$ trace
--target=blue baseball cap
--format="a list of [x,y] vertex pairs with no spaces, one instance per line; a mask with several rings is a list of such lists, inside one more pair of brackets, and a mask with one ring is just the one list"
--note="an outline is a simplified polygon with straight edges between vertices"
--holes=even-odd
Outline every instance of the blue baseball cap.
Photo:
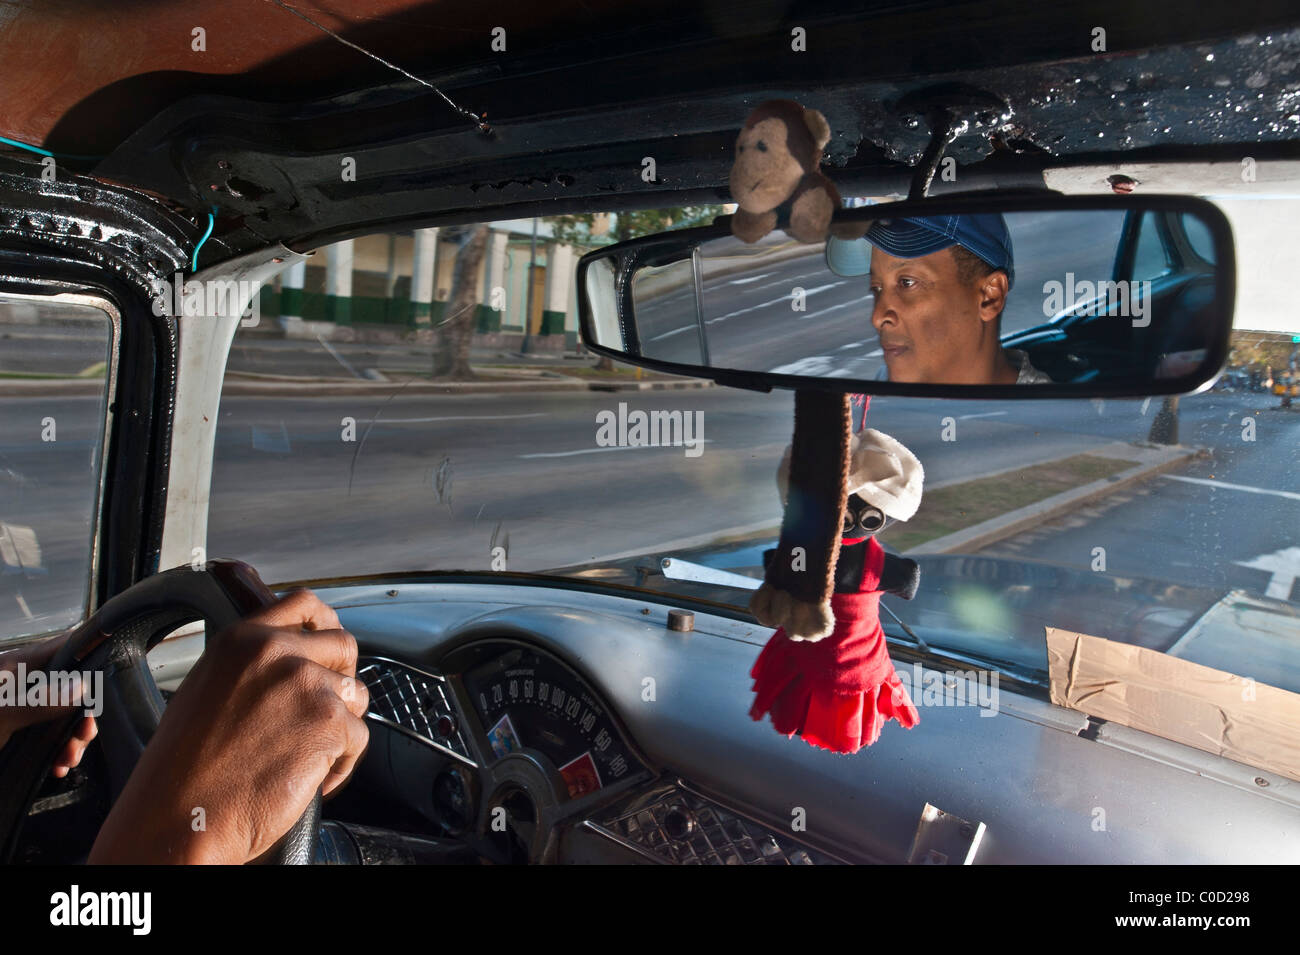
[[1011,238],[1002,214],[967,214],[923,217],[909,217],[874,220],[864,239],[849,240],[832,237],[826,242],[826,262],[832,271],[841,276],[861,276],[869,273],[869,242],[890,255],[901,258],[918,258],[954,245],[961,245],[993,268],[1007,271],[1010,289],[1015,279]]

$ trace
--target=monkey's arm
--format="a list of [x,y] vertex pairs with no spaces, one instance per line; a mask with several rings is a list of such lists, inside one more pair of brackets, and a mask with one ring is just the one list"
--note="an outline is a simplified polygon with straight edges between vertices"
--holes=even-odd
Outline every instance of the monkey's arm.
[[732,217],[732,233],[742,241],[751,244],[766,236],[776,225],[778,217],[775,211],[759,214],[747,212],[738,208]]
[[899,557],[886,551],[881,577],[881,590],[898,595],[908,600],[913,599],[919,587],[920,577],[919,565],[912,559]]

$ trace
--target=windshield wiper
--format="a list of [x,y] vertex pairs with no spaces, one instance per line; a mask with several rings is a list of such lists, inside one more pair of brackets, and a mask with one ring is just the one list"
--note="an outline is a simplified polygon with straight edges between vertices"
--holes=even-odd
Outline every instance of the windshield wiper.
[[764,580],[705,566],[673,557],[665,557],[660,560],[660,568],[664,577],[669,579],[723,586],[738,589],[757,590]]
[[[709,567],[673,557],[665,557],[660,560],[661,571],[665,578],[749,590],[758,590],[763,580]],[[916,644],[921,651],[928,654],[932,652],[928,644],[895,614],[882,600],[880,606],[904,631]]]
[[914,641],[921,651],[928,654],[932,652],[928,644],[894,613],[882,600],[879,605]]

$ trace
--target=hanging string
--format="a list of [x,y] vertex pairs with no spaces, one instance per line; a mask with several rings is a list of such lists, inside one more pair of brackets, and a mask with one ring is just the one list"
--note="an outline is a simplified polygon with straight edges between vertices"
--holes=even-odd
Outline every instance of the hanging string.
[[864,394],[853,394],[849,395],[851,408],[855,413],[860,406],[861,412],[861,417],[857,426],[852,428],[855,433],[865,429],[866,417],[870,402],[870,395]]
[[344,38],[281,0],[269,0],[271,2],[306,22],[315,28],[345,45],[352,48],[405,77],[431,90],[444,100],[454,111],[472,121],[480,131],[488,135],[492,132],[490,125],[486,122],[486,113],[480,116],[458,105],[434,85],[356,44]]

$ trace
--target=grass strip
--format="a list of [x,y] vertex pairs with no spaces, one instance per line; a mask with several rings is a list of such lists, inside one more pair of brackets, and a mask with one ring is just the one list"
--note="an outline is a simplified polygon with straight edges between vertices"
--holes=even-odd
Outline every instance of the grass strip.
[[925,491],[917,514],[909,522],[893,524],[879,535],[881,542],[894,552],[904,552],[923,543],[958,531],[1136,466],[1136,462],[1085,454],[1032,466],[991,477],[950,485],[931,491]]

